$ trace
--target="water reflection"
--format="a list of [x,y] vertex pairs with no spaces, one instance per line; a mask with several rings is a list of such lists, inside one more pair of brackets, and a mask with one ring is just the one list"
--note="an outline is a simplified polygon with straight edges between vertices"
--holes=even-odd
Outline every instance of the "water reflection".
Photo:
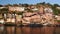
[[4,30],[4,26],[0,26],[0,31],[3,31]]
[[0,26],[0,34],[60,34],[60,27],[45,27],[47,26],[41,27],[19,27],[15,26],[17,27],[13,26]]
[[3,34],[4,28],[4,26],[0,26],[0,34]]

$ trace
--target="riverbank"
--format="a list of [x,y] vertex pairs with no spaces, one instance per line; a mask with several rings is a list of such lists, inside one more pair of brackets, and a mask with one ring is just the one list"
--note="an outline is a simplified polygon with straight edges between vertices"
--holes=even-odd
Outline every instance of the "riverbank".
[[46,27],[44,26],[49,27],[60,27],[60,25],[58,24],[53,24],[55,25],[51,24],[44,25],[42,24],[29,24],[25,25],[21,24],[18,25],[14,24],[0,24],[0,26],[13,26],[17,27],[15,26],[20,27]]

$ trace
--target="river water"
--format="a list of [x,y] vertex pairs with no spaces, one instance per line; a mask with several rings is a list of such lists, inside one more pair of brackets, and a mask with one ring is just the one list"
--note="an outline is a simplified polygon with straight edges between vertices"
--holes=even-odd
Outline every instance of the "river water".
[[22,27],[12,26],[0,26],[0,34],[60,34],[60,27],[49,27],[45,26],[41,27],[24,27],[26,26]]

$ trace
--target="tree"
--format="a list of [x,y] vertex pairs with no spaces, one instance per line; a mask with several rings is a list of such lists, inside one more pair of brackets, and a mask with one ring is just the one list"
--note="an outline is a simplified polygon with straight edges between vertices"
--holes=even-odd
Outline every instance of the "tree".
[[58,4],[54,4],[54,7],[60,6]]
[[47,4],[47,5],[52,6],[52,4],[48,3]]
[[8,13],[8,8],[4,8],[0,10],[1,13]]
[[12,6],[11,4],[7,4],[6,6],[5,4],[5,7]]
[[45,2],[41,2],[43,3],[37,3],[37,5],[45,5]]
[[56,15],[60,14],[60,10],[58,9],[56,9],[56,7],[51,8],[53,9],[53,13]]
[[16,12],[16,14],[21,15],[24,13],[22,12]]
[[30,6],[27,4],[22,4],[22,6],[26,7]]
[[13,4],[13,6],[20,6],[17,4]]
[[3,5],[0,5],[0,7],[3,7]]

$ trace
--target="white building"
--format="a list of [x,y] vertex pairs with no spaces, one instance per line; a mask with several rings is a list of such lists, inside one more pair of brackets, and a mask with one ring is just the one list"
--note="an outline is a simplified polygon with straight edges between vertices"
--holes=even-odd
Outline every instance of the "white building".
[[15,18],[7,18],[7,21],[5,22],[9,23],[10,22],[11,23],[15,23]]
[[58,20],[60,20],[60,16],[56,15],[55,14],[55,18]]
[[11,18],[7,18],[7,21],[5,22],[11,22]]
[[11,21],[13,23],[15,23],[15,18],[12,18]]
[[16,21],[19,22],[21,21],[22,17],[22,15],[17,15],[16,13]]
[[4,24],[5,20],[4,22],[4,19],[0,19],[0,23],[3,24]]
[[10,11],[20,11],[20,12],[25,10],[25,7],[17,7],[19,6],[15,7],[11,7],[10,5],[9,10]]
[[31,9],[34,11],[38,11],[38,9],[36,8]]
[[0,9],[6,8],[8,7],[0,7]]
[[55,7],[58,9],[60,9],[60,7]]
[[45,13],[52,13],[54,11],[50,8],[46,8],[44,9]]

